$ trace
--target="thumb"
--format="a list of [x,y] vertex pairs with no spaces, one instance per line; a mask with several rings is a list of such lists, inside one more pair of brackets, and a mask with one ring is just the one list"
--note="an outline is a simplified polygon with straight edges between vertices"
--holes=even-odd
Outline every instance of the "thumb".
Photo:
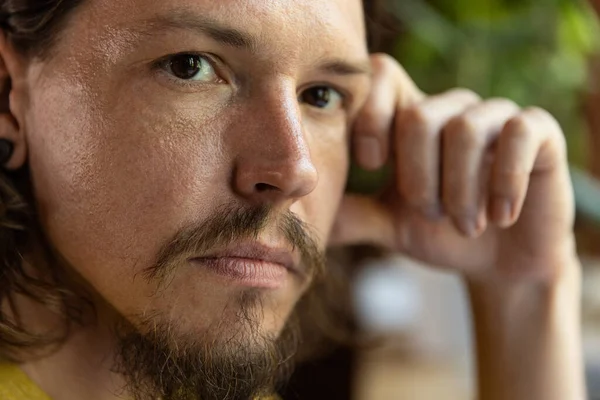
[[329,240],[329,246],[344,246],[362,244],[370,244],[391,249],[395,248],[395,238],[394,219],[392,213],[382,204],[374,198],[362,195],[346,194],[342,200],[336,218]]

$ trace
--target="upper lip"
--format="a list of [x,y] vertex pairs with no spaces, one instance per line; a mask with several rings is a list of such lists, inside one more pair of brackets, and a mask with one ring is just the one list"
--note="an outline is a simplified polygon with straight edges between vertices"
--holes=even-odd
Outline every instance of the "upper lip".
[[256,242],[235,243],[221,250],[208,253],[199,257],[195,257],[196,259],[219,258],[234,258],[249,259],[282,265],[287,269],[298,273],[299,263],[298,256],[288,248],[282,247],[275,247]]

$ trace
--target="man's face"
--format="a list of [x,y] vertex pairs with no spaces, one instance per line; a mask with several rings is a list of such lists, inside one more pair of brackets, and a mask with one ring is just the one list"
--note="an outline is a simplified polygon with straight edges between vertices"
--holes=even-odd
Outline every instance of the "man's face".
[[[319,250],[323,251],[344,189],[348,165],[348,126],[368,94],[367,53],[360,0],[169,0],[88,0],[71,16],[49,60],[33,63],[28,74],[28,99],[25,124],[33,186],[44,231],[56,251],[105,303],[136,326],[149,317],[162,326],[174,326],[180,334],[219,337],[238,324],[240,301],[249,293],[254,307],[260,307],[255,327],[262,335],[277,336],[309,283],[310,266],[301,262],[303,249],[290,243],[289,220],[302,221],[311,231]],[[253,228],[238,234],[230,233],[233,215],[238,224],[247,224],[246,210],[258,221]],[[209,227],[214,242],[200,234]]]

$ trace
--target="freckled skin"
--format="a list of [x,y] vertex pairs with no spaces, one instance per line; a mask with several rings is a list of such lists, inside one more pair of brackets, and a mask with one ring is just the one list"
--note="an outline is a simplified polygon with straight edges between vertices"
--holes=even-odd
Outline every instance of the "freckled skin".
[[[324,248],[345,186],[348,163],[348,126],[368,93],[368,78],[331,78],[352,93],[353,101],[349,108],[326,115],[297,101],[302,88],[331,80],[313,67],[325,57],[367,59],[360,0],[215,1],[89,0],[73,14],[51,60],[29,66],[28,84],[20,98],[28,103],[25,121],[32,180],[44,230],[61,255],[113,307],[124,316],[156,311],[170,322],[177,321],[188,331],[201,332],[217,320],[238,289],[223,285],[209,273],[183,265],[177,270],[169,288],[158,297],[155,286],[136,276],[153,262],[159,247],[184,225],[205,220],[221,205],[233,202],[240,204],[272,203],[278,211],[291,210],[316,230]],[[228,48],[189,31],[174,30],[155,36],[138,33],[144,21],[175,9],[210,17],[256,36],[262,44],[252,52]],[[186,51],[211,52],[224,60],[219,72],[225,83],[181,88],[152,68],[152,62],[166,55]],[[266,333],[277,333],[306,287],[306,282],[290,277],[283,288],[264,293],[264,318],[261,329]],[[275,195],[253,191],[256,183],[267,183],[282,189]],[[276,231],[266,229],[264,236],[274,238]]]

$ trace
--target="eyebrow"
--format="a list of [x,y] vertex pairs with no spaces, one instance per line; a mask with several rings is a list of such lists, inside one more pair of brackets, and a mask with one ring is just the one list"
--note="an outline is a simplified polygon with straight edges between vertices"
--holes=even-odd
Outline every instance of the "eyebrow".
[[351,62],[340,59],[324,60],[323,63],[319,65],[319,69],[325,72],[332,73],[338,75],[371,75],[372,71],[370,63],[368,60],[355,62]]
[[[222,23],[204,16],[196,15],[185,12],[178,11],[156,17],[147,22],[144,31],[148,34],[155,34],[158,32],[170,29],[183,29],[198,32],[207,36],[216,42],[226,46],[249,51],[254,53],[259,48],[260,41],[257,37],[250,33],[246,32],[227,26]],[[317,69],[323,72],[332,74],[345,76],[352,75],[371,75],[372,72],[369,60],[349,61],[339,58],[328,58],[320,60]]]
[[155,17],[148,21],[144,29],[145,33],[155,34],[158,31],[162,31],[170,29],[181,29],[199,32],[208,36],[215,41],[221,44],[231,47],[253,51],[257,48],[258,41],[255,36],[237,29],[228,27],[212,19],[206,17],[193,15],[181,12],[173,12],[168,14]]

